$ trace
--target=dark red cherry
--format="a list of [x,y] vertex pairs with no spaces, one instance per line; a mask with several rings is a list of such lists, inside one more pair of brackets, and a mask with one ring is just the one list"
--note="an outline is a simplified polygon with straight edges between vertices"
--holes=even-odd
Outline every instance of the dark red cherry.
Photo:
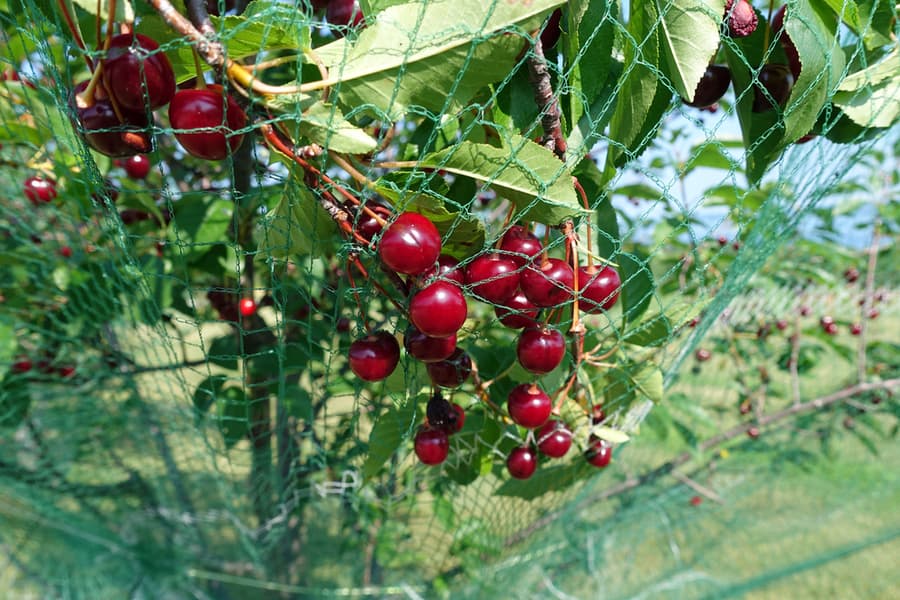
[[23,183],[24,196],[33,204],[37,205],[41,202],[50,202],[57,196],[57,192],[55,182],[51,179],[46,179],[42,177],[33,176],[25,179]]
[[775,322],[776,327],[779,331],[783,331],[787,329],[789,323],[785,320],[781,319]]
[[[383,221],[389,220],[391,216],[391,209],[379,203],[372,201],[366,201],[365,206],[373,213],[381,218],[380,220],[368,212],[360,210],[358,218],[355,226],[357,233],[367,240],[371,241],[374,237],[382,231],[383,227]],[[357,211],[356,207],[346,203],[346,209],[352,214]]]
[[[326,19],[329,24],[338,26],[355,27],[364,22],[364,16],[358,4],[355,0],[331,0],[326,8]],[[338,31],[338,35],[342,34]]]
[[544,29],[541,33],[540,37],[542,48],[545,52],[555,46],[558,41],[561,34],[561,28],[560,26],[562,15],[561,9],[556,9],[550,16]]
[[752,426],[747,429],[747,435],[752,439],[756,439],[760,436],[760,432],[759,428],[755,426]]
[[699,362],[705,362],[709,360],[712,356],[710,351],[706,349],[701,348],[695,351],[695,359]]
[[243,139],[243,134],[234,133],[247,125],[247,118],[242,108],[219,85],[210,85],[205,88],[179,90],[172,99],[169,105],[169,116],[172,127],[176,130],[175,137],[188,153],[198,158],[209,160],[222,160],[237,150]]
[[88,99],[80,97],[89,83],[85,81],[76,85],[69,103],[75,114],[75,128],[79,134],[91,148],[107,156],[114,157],[124,157],[142,153],[147,153],[153,151],[153,143],[149,130],[149,119],[146,112],[121,111],[124,121],[120,121],[113,108],[108,97],[103,94],[100,86],[96,87],[94,98]]
[[589,314],[596,314],[611,309],[618,299],[621,287],[621,281],[617,270],[610,266],[606,265],[601,268],[592,272],[590,267],[580,267],[579,272],[579,287],[581,288],[579,304],[579,308]]
[[415,294],[410,302],[409,309],[410,321],[423,333],[431,337],[447,337],[455,334],[465,322],[467,314],[467,305],[466,300],[461,290],[456,284],[445,281],[439,280],[430,284]]
[[427,423],[430,428],[445,430],[450,436],[461,430],[464,424],[465,416],[464,410],[457,404],[452,404],[443,397],[439,391],[432,395],[427,405],[426,412]]
[[450,435],[457,433],[463,429],[465,421],[465,411],[461,405],[454,403],[451,406],[456,415],[455,419],[451,419],[453,426],[448,432]]
[[428,363],[426,367],[430,377],[435,385],[442,387],[451,388],[460,387],[469,377],[472,370],[472,364],[469,355],[457,347],[452,354],[446,359],[440,361]]
[[247,317],[251,316],[256,312],[257,308],[256,302],[250,298],[245,298],[240,301],[239,306],[239,311],[243,317]]
[[570,301],[573,297],[574,275],[572,268],[562,259],[550,258],[538,265],[533,264],[524,269],[520,276],[520,287],[525,296],[535,305],[539,307],[550,307],[559,305]]
[[493,304],[503,304],[516,293],[519,283],[519,276],[516,265],[512,260],[495,255],[481,255],[474,259],[468,266],[466,270],[466,283],[471,286],[472,293],[487,302]]
[[860,273],[858,269],[854,267],[849,267],[843,272],[843,276],[845,280],[849,283],[854,283],[860,278]]
[[824,332],[829,335],[835,335],[839,332],[837,324],[833,322],[823,326]]
[[518,268],[521,268],[533,258],[539,255],[543,248],[539,239],[524,227],[515,224],[506,232],[501,240],[500,249],[503,253],[504,257],[514,262]]
[[457,339],[455,334],[446,337],[438,338],[428,336],[417,329],[414,325],[410,325],[407,329],[404,336],[404,346],[408,354],[417,360],[428,363],[440,361],[449,357],[456,348],[456,343]]
[[536,320],[539,310],[520,290],[502,305],[498,305],[494,307],[495,314],[503,325],[513,329],[520,329],[536,325]]
[[394,336],[384,331],[379,331],[354,341],[351,345],[349,351],[349,361],[351,369],[357,376],[366,381],[379,381],[384,379],[392,373],[398,364],[400,351],[398,342]]
[[762,67],[754,87],[754,97],[751,111],[758,113],[765,112],[773,109],[777,106],[784,107],[790,95],[791,90],[794,84],[794,77],[786,65],[776,64],[767,64]]
[[148,176],[151,168],[151,160],[145,155],[139,154],[122,160],[122,166],[128,176],[134,179],[142,180]]
[[59,254],[64,258],[71,258],[73,254],[73,252],[70,246],[67,245],[63,246],[59,249]]
[[565,455],[568,451],[572,443],[572,433],[564,423],[558,420],[548,420],[536,433],[536,437],[538,448],[542,453],[552,458],[559,458]]
[[512,477],[522,480],[530,478],[536,470],[537,464],[537,455],[534,450],[529,447],[519,447],[512,450],[509,455],[506,462],[508,471]]
[[725,7],[725,17],[729,36],[738,38],[750,36],[755,30],[758,24],[758,17],[752,5],[746,0],[726,0]]
[[32,361],[26,357],[19,357],[12,365],[12,371],[19,374],[23,374],[31,370],[33,365]]
[[609,443],[602,439],[592,436],[590,440],[589,445],[585,453],[585,457],[588,463],[598,468],[604,468],[610,464],[612,453],[612,448]]
[[459,265],[459,261],[448,255],[440,255],[438,259],[438,265],[433,276],[451,281],[461,286],[465,284],[465,277],[463,272]]
[[404,212],[398,216],[396,220],[388,226],[379,243],[378,252],[383,263],[393,271],[411,275],[420,275],[433,268],[441,250],[441,239],[440,234],[432,222],[423,215],[412,212]]
[[594,425],[603,423],[606,420],[607,416],[603,408],[602,404],[597,404],[592,406],[591,413],[591,423]]
[[859,323],[855,323],[851,325],[850,331],[851,335],[857,336],[861,334],[862,332],[862,325]]
[[697,85],[692,99],[683,102],[690,106],[700,108],[708,107],[718,102],[725,94],[731,82],[731,71],[726,65],[709,64]]
[[440,464],[445,461],[449,453],[449,442],[448,435],[444,430],[421,427],[414,438],[414,447],[416,455],[422,463],[432,466]]
[[507,409],[512,420],[517,424],[530,429],[541,427],[550,417],[552,410],[552,402],[549,396],[536,384],[525,383],[514,387],[510,392],[507,399]]
[[786,15],[787,3],[778,9],[772,18],[771,28],[774,35],[780,36],[779,40],[786,55],[791,72],[795,80],[799,79],[802,67],[797,49],[784,27],[784,20]]
[[130,33],[113,36],[106,57],[102,63],[102,76],[107,89],[121,108],[137,112],[144,112],[161,108],[173,98],[176,88],[175,76],[168,59],[153,39],[137,33]]
[[517,356],[520,363],[526,370],[539,375],[548,373],[559,365],[565,354],[565,338],[558,330],[547,327],[534,327],[526,329],[521,333],[517,345]]

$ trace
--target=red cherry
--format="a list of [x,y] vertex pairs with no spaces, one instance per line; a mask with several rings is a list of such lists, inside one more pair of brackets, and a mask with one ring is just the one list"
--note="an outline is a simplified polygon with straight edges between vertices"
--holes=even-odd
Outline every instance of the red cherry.
[[473,260],[466,269],[466,283],[471,286],[472,293],[487,302],[493,304],[503,304],[515,294],[519,284],[519,276],[514,261],[495,255],[481,255]]
[[499,249],[506,254],[505,257],[515,263],[517,267],[521,269],[524,265],[532,259],[540,254],[543,248],[539,239],[524,227],[517,225],[513,226],[503,235]]
[[833,322],[823,326],[823,330],[826,334],[831,335],[836,335],[838,332],[838,328],[837,324]]
[[521,290],[532,303],[539,307],[549,307],[556,306],[571,300],[573,295],[574,281],[574,273],[570,265],[561,259],[549,258],[538,266],[532,265],[522,271],[520,278]]
[[175,137],[188,153],[198,158],[209,160],[221,160],[237,150],[243,139],[243,134],[233,133],[247,126],[247,118],[242,108],[217,85],[210,85],[203,89],[189,89],[179,90],[171,100],[168,111],[171,124],[176,131]]
[[75,127],[79,134],[91,148],[107,156],[114,157],[123,157],[152,151],[153,143],[149,130],[150,121],[146,112],[136,112],[123,109],[120,111],[124,120],[119,119],[109,99],[99,85],[95,90],[94,99],[83,99],[78,95],[85,91],[89,82],[83,81],[75,86],[70,102],[75,114]]
[[41,177],[33,176],[24,180],[23,187],[25,197],[33,204],[38,205],[39,202],[50,202],[57,196],[57,192],[55,182],[51,179],[45,179]]
[[543,50],[546,51],[555,46],[560,36],[561,32],[560,24],[562,16],[562,12],[561,9],[556,9],[550,16],[544,29],[541,33],[540,38]]
[[860,273],[858,269],[854,267],[849,267],[843,272],[843,276],[845,280],[849,283],[854,283],[860,278]]
[[257,307],[256,303],[253,299],[249,298],[245,298],[240,301],[239,306],[239,311],[242,316],[247,317],[253,315],[256,311]]
[[602,439],[592,436],[588,447],[585,453],[585,457],[588,463],[598,468],[604,468],[610,464],[612,453],[612,447],[609,443]]
[[417,329],[414,325],[410,325],[407,329],[404,336],[404,346],[408,354],[419,361],[427,363],[440,361],[449,357],[456,348],[456,343],[457,339],[455,334],[441,338],[431,337],[426,335]]
[[459,267],[459,261],[448,255],[440,255],[438,259],[438,265],[434,277],[442,278],[456,283],[461,286],[465,284],[465,277],[463,272]]
[[710,351],[706,349],[700,348],[695,353],[695,359],[699,362],[705,362],[709,360],[712,355]]
[[467,314],[467,305],[464,295],[457,285],[444,281],[438,280],[416,293],[410,302],[409,309],[409,316],[412,323],[423,333],[431,337],[447,337],[455,334],[465,322]]
[[831,316],[825,315],[820,318],[820,325],[824,328],[831,324],[834,324],[834,320]]
[[572,443],[572,433],[564,423],[558,420],[549,420],[537,432],[536,437],[539,450],[544,454],[552,458],[559,458],[565,455],[568,451]]
[[593,425],[602,423],[606,420],[607,416],[601,404],[597,404],[592,407],[591,416],[591,421]]
[[[355,27],[364,22],[364,17],[358,3],[354,0],[331,0],[326,8],[326,19],[329,24],[338,26],[351,27]],[[336,35],[342,35],[341,30],[335,30]]]
[[760,432],[759,428],[755,426],[752,426],[747,429],[747,435],[752,439],[756,439],[760,436]]
[[109,92],[122,108],[137,112],[160,109],[173,98],[176,88],[175,76],[168,59],[153,39],[137,33],[129,33],[113,36],[106,57],[102,63],[102,73],[104,82]]
[[550,417],[552,410],[552,403],[550,397],[536,384],[525,383],[514,387],[510,392],[507,399],[507,409],[512,420],[519,425],[531,429],[541,427]]
[[71,365],[68,365],[57,368],[57,374],[65,378],[72,377],[76,372],[75,367]]
[[558,330],[547,327],[536,327],[523,330],[517,344],[517,356],[520,363],[526,370],[539,375],[548,373],[559,365],[565,354],[565,338]]
[[357,376],[366,381],[379,381],[384,379],[392,373],[398,364],[400,351],[398,342],[394,336],[384,331],[379,331],[354,341],[351,345],[349,351],[349,361],[351,369]]
[[785,320],[778,320],[775,325],[776,325],[777,330],[782,331],[786,330],[788,326],[788,322]]
[[422,427],[416,434],[414,440],[414,446],[415,452],[420,461],[425,464],[431,466],[441,464],[447,457],[449,453],[449,442],[448,435],[444,430]]
[[465,421],[465,412],[462,406],[458,405],[460,404],[453,403],[452,406],[453,409],[456,414],[456,418],[453,421],[453,425],[452,429],[447,432],[451,435],[457,433],[463,429]]
[[530,478],[536,470],[537,464],[537,454],[529,447],[519,447],[512,450],[509,455],[506,462],[508,471],[512,477],[522,480]]
[[26,373],[31,370],[33,365],[31,360],[26,357],[19,357],[11,366],[13,372],[20,374]]
[[762,67],[758,76],[758,81],[754,88],[754,97],[752,107],[752,111],[756,113],[766,112],[775,108],[772,101],[780,107],[784,107],[790,95],[795,79],[788,66],[779,64],[767,64]]
[[731,71],[726,65],[709,64],[697,85],[692,99],[688,100],[684,100],[684,104],[698,108],[705,108],[715,105],[725,94],[731,82]]
[[701,505],[703,500],[700,496],[695,495],[691,497],[690,502],[691,506],[697,506]]
[[717,242],[719,245],[724,247],[728,242],[727,238],[723,235],[717,238]]
[[799,314],[802,316],[807,316],[812,313],[811,312],[811,308],[808,306],[804,305],[799,308]]
[[[367,201],[364,205],[376,215],[370,214],[367,211],[359,210],[357,220],[355,227],[358,234],[370,242],[383,228],[383,221],[389,219],[391,215],[391,211],[387,206],[371,201]],[[358,210],[347,203],[346,208],[352,214]],[[375,215],[382,219],[380,221]]]
[[880,314],[881,313],[877,310],[879,309],[871,308],[867,314],[868,319],[873,319],[877,318]]
[[73,252],[70,246],[62,246],[59,250],[59,254],[63,257],[68,259],[72,257]]
[[514,329],[520,329],[528,327],[535,326],[539,310],[520,290],[502,305],[498,305],[494,307],[495,314],[504,326]]
[[457,347],[449,357],[441,361],[427,363],[426,367],[429,375],[435,385],[442,387],[451,388],[460,387],[469,377],[472,370],[471,358],[462,350]]
[[426,422],[429,427],[436,429],[440,429],[452,435],[461,430],[464,424],[465,418],[465,413],[461,406],[457,404],[452,404],[443,397],[440,392],[435,392],[429,400],[426,410]]
[[127,175],[133,179],[142,180],[148,176],[151,168],[151,160],[145,155],[139,154],[121,161],[121,165],[124,169]]
[[579,272],[579,285],[581,289],[581,296],[579,302],[579,308],[589,314],[597,314],[611,309],[617,301],[621,287],[621,281],[618,271],[607,264],[600,269],[592,272],[589,267],[580,267]]
[[441,246],[441,238],[437,229],[429,219],[419,213],[405,212],[398,216],[396,220],[388,226],[380,241],[378,249],[382,262],[395,272],[413,275],[421,275],[433,267],[440,254]]

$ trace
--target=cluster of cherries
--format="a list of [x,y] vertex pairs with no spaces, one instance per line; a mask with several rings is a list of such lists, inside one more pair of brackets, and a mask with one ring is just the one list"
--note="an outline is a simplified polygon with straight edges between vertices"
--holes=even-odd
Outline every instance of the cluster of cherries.
[[244,136],[235,132],[247,126],[247,118],[242,108],[218,85],[205,85],[201,77],[197,78],[198,88],[178,89],[170,62],[155,40],[138,33],[132,32],[111,36],[104,59],[100,61],[91,79],[77,84],[70,102],[75,118],[76,128],[90,147],[109,157],[126,157],[149,152],[153,149],[151,127],[152,113],[168,104],[168,116],[176,138],[189,154],[205,160],[222,160],[237,149]]
[[[464,288],[476,298],[491,304],[500,323],[509,328],[522,330],[517,343],[517,358],[522,367],[536,376],[547,374],[563,362],[566,342],[561,331],[537,320],[541,309],[552,309],[574,301],[576,272],[567,261],[548,257],[539,239],[524,226],[514,225],[507,230],[497,248],[476,257],[463,267],[449,255],[442,255],[441,236],[434,224],[420,213],[403,212],[383,230],[377,249],[382,263],[394,273],[411,276],[415,289],[408,306],[409,326],[403,338],[407,355],[424,363],[433,384],[438,388],[457,388],[465,382],[473,371],[470,356],[457,346],[457,334],[467,320],[468,306]],[[536,382],[518,384],[508,395],[506,408],[511,422],[536,432],[537,448],[548,457],[563,457],[571,445],[572,433],[563,422],[551,418],[553,404],[549,395]],[[464,417],[463,409],[442,399],[438,392],[429,404],[426,422],[415,437],[416,454],[425,465],[441,464],[449,454],[449,438]],[[349,367],[361,379],[372,382],[389,377],[400,361],[400,347],[394,335],[381,329],[353,342],[349,350]],[[615,268],[589,265],[577,268],[579,307],[588,314],[609,310],[617,300],[621,281]],[[537,454],[529,445],[515,449],[508,457],[509,472],[516,478],[529,478],[537,466]],[[612,450],[601,440],[592,440],[587,459],[599,467],[607,464]],[[374,232],[366,219],[356,228],[369,240]]]

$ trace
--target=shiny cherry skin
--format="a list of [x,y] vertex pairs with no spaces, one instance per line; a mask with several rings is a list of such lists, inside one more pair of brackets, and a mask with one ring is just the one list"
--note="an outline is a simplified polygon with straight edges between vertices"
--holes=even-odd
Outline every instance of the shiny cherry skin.
[[398,273],[413,275],[420,275],[433,268],[440,254],[441,248],[441,237],[435,225],[425,216],[412,212],[404,212],[398,216],[396,220],[388,226],[379,243],[378,249],[381,260],[389,268]]
[[37,205],[41,202],[50,202],[57,197],[57,192],[55,182],[51,179],[46,179],[42,177],[33,176],[25,179],[23,183],[23,189],[25,197],[33,204]]
[[252,316],[256,312],[257,308],[256,302],[250,298],[245,298],[240,301],[239,306],[239,311],[242,316],[247,317]]
[[148,176],[152,165],[150,159],[146,155],[138,154],[122,161],[122,166],[128,176],[133,179],[142,180]]
[[247,126],[247,117],[243,110],[230,95],[226,94],[219,85],[210,85],[205,88],[179,90],[171,100],[168,111],[171,124],[176,131],[174,135],[187,152],[193,156],[207,160],[222,160],[237,150],[243,139],[243,134],[233,133]]
[[697,85],[692,99],[683,101],[687,105],[698,108],[705,108],[711,106],[719,101],[725,94],[731,82],[731,71],[726,65],[710,64],[707,68]]
[[349,361],[351,370],[363,380],[373,382],[385,379],[394,371],[399,361],[400,351],[399,345],[395,337],[386,331],[378,331],[355,341],[351,345],[349,351]]
[[327,4],[325,16],[328,23],[332,25],[347,27],[355,27],[364,22],[364,17],[358,3],[354,0],[332,0]]
[[550,258],[538,265],[531,265],[522,271],[520,278],[520,287],[527,298],[535,305],[539,307],[553,307],[570,301],[573,297],[574,279],[574,272],[567,262],[560,259]]
[[559,39],[561,34],[561,28],[560,26],[562,15],[561,9],[556,9],[550,16],[544,29],[541,33],[540,37],[542,48],[545,52],[555,46]]
[[790,95],[795,80],[788,66],[779,64],[766,64],[762,68],[758,76],[756,85],[754,87],[754,97],[752,107],[752,111],[756,113],[768,112],[776,107],[762,89],[764,88],[778,106],[784,107]]
[[414,447],[416,455],[422,463],[431,466],[439,465],[445,461],[449,453],[449,441],[448,434],[444,431],[440,429],[434,429],[426,427],[421,427],[415,436],[414,441]]
[[451,428],[447,431],[451,435],[457,433],[463,429],[465,422],[465,411],[462,406],[454,402],[451,406],[456,415],[456,417]]
[[518,341],[516,350],[519,363],[527,370],[538,375],[542,375],[553,371],[561,362],[565,354],[565,338],[558,330],[548,327],[535,327],[525,329],[521,334]]
[[612,447],[609,443],[602,439],[592,436],[587,449],[584,455],[588,463],[597,468],[604,468],[610,464],[612,455]]
[[410,325],[407,329],[404,336],[404,347],[409,355],[418,360],[425,363],[436,362],[446,359],[453,353],[456,348],[457,338],[455,334],[446,337],[438,338],[428,336],[417,329],[414,325]]
[[494,307],[495,314],[503,325],[512,329],[520,329],[535,326],[539,310],[521,291],[518,291],[502,305],[498,305]]
[[465,276],[463,271],[459,266],[459,261],[448,255],[439,255],[437,268],[434,273],[434,277],[441,278],[455,283],[461,286],[465,284]]
[[457,347],[449,357],[441,361],[427,363],[426,367],[429,375],[433,383],[437,386],[447,388],[456,388],[463,384],[470,376],[472,369],[471,359],[468,354]]
[[507,409],[512,420],[517,424],[530,429],[538,428],[546,423],[552,413],[552,402],[549,396],[536,384],[525,383],[514,387],[510,392],[507,399]]
[[546,422],[536,433],[536,438],[539,451],[550,458],[559,458],[564,456],[568,451],[572,444],[572,431],[561,421],[553,419]]
[[466,268],[466,283],[471,286],[472,293],[487,302],[493,304],[503,304],[516,293],[519,283],[519,276],[516,265],[512,260],[496,255],[482,255],[475,258]]
[[499,249],[502,251],[504,257],[514,262],[518,268],[522,268],[525,264],[540,254],[543,248],[542,244],[538,238],[524,227],[515,224],[503,235]]
[[147,153],[153,151],[153,141],[149,131],[149,118],[145,112],[121,111],[124,121],[120,121],[113,108],[109,99],[98,85],[92,100],[78,97],[86,88],[89,82],[85,81],[76,85],[69,103],[75,114],[75,128],[89,146],[104,155],[112,157],[126,157],[141,153]]
[[506,463],[508,471],[513,478],[524,480],[530,478],[534,473],[537,467],[537,455],[533,449],[526,446],[514,448],[508,456]]
[[11,366],[13,372],[18,374],[22,374],[26,373],[32,369],[33,365],[32,361],[26,357],[19,357]]
[[610,266],[606,265],[599,269],[586,267],[579,268],[579,285],[581,289],[579,304],[579,308],[589,314],[597,314],[611,309],[617,301],[621,287],[621,281],[618,271]]
[[138,33],[130,33],[113,36],[106,57],[103,61],[103,79],[107,89],[121,108],[137,112],[159,109],[171,101],[176,91],[175,77],[171,64],[154,39]]
[[440,338],[455,335],[465,322],[467,314],[467,305],[466,300],[460,288],[456,284],[438,279],[415,294],[409,304],[409,318],[416,328],[427,336]]

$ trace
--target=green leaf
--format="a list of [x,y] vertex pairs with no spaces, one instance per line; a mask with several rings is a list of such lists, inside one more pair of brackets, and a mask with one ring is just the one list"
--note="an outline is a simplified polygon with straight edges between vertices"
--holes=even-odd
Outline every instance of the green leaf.
[[584,460],[574,460],[568,464],[538,468],[532,477],[526,480],[510,479],[503,483],[494,493],[498,496],[514,497],[529,500],[539,497],[550,492],[562,491],[579,481],[585,479],[597,471]]
[[658,366],[649,361],[645,361],[639,364],[633,364],[629,366],[629,375],[637,390],[640,393],[655,404],[661,403],[664,393],[662,372]]
[[364,154],[376,149],[377,143],[370,135],[360,128],[353,125],[345,119],[343,114],[336,106],[320,102],[316,102],[306,109],[298,125],[299,133],[311,141],[333,151],[352,154]]
[[227,380],[227,377],[223,375],[215,375],[207,378],[198,385],[193,396],[193,404],[199,413],[206,413],[216,400],[224,384]]
[[262,220],[261,227],[257,235],[259,250],[274,258],[281,258],[323,252],[330,240],[336,239],[338,230],[334,222],[317,201],[310,190],[296,177],[292,177],[286,186],[286,192],[272,211]]
[[329,79],[317,85],[333,87],[344,105],[349,107],[368,106],[380,113],[396,119],[412,104],[439,113],[452,112],[462,106],[483,86],[506,79],[528,42],[525,36],[512,32],[536,30],[548,12],[563,4],[565,0],[535,0],[528,2],[485,2],[481,0],[433,0],[425,3],[415,2],[389,7],[377,14],[364,30],[360,31],[355,41],[339,40],[315,50],[329,70]]
[[888,127],[894,123],[900,114],[900,51],[896,48],[880,61],[864,69],[847,76],[841,83],[833,99],[834,103],[852,120],[860,126],[881,128]]
[[615,260],[619,265],[619,270],[622,286],[619,300],[622,306],[624,323],[636,323],[640,317],[647,309],[653,297],[655,289],[654,279],[651,271],[645,260],[634,254],[623,253],[615,256]]
[[[92,15],[99,15],[105,22],[108,18],[110,0],[101,0],[98,2],[95,0],[73,0],[74,4],[88,13]],[[126,2],[118,1],[115,6],[115,21],[133,22],[135,17],[131,2]]]
[[27,380],[18,374],[7,373],[0,383],[0,428],[16,428],[28,414],[32,400]]
[[362,468],[363,477],[368,480],[377,473],[405,440],[409,437],[417,421],[417,403],[413,400],[407,400],[403,406],[397,407],[392,405],[378,417],[369,436],[368,445],[368,453]]
[[604,401],[604,406],[609,410],[625,409],[632,404],[635,398],[635,388],[629,373],[625,369],[619,368],[609,368],[605,374]]
[[596,436],[613,444],[619,444],[628,442],[630,438],[625,432],[606,426],[600,425],[596,425],[591,428],[590,432],[592,436]]
[[170,234],[175,243],[180,245],[179,256],[183,256],[187,262],[192,262],[208,252],[213,246],[225,243],[227,239],[226,232],[232,223],[233,202],[203,193],[202,197],[188,196],[173,204],[173,219],[170,225]]
[[555,225],[584,213],[577,198],[571,177],[565,169],[563,164],[550,150],[523,138],[516,136],[500,147],[466,141],[425,157],[418,163],[418,167],[441,169],[465,177],[476,179],[493,188],[497,193],[513,202],[521,212],[517,216],[551,225]]
[[227,449],[231,448],[248,435],[250,418],[248,398],[241,388],[231,387],[224,390],[218,402],[218,422],[219,428]]
[[18,343],[17,338],[14,333],[14,323],[10,318],[5,315],[0,315],[0,364],[9,364],[12,360],[15,354]]
[[238,365],[238,359],[241,355],[237,340],[234,335],[226,334],[224,336],[214,339],[209,347],[207,358],[209,362],[230,370],[236,370]]
[[662,0],[656,0],[656,6],[661,18],[659,31],[661,52],[664,58],[660,65],[664,73],[682,98],[689,100],[693,99],[696,88],[711,60],[715,56],[719,42],[719,31],[725,4],[724,0]]
[[[618,13],[617,4],[614,0],[609,1],[569,0],[568,23],[562,36],[561,46],[568,74],[567,84],[574,91],[566,95],[568,109],[565,120],[572,126],[578,124],[587,109],[592,106],[607,85],[610,77],[616,78],[618,74],[610,69],[613,45],[615,38],[615,18]],[[584,152],[578,152],[578,157],[583,156]]]

